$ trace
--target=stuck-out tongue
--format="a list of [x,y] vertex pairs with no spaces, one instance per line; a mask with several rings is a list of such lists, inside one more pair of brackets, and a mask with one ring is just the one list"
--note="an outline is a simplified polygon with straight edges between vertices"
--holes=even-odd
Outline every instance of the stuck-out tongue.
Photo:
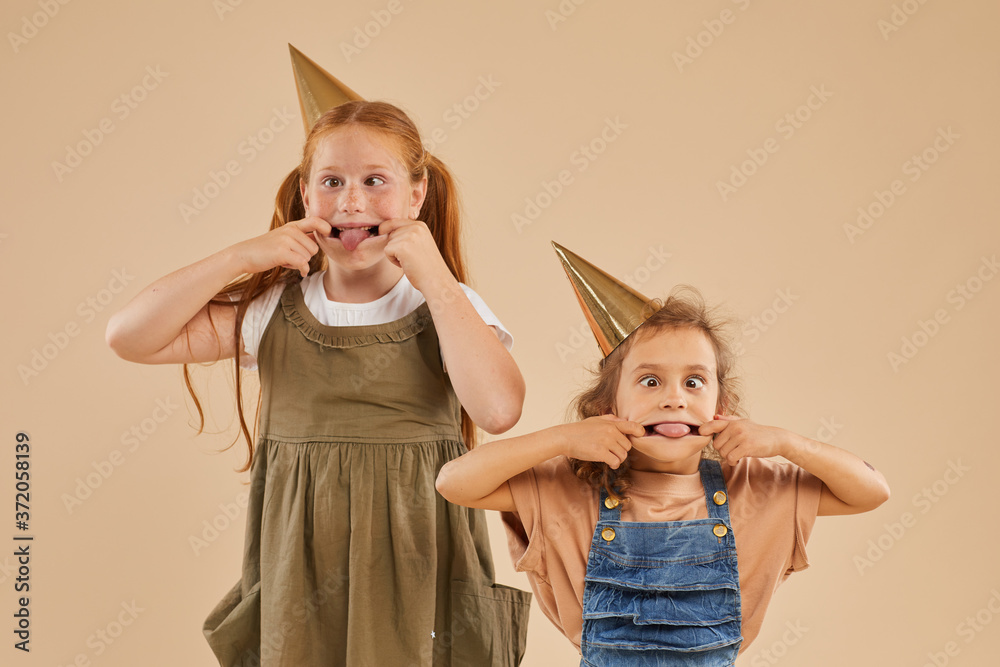
[[691,429],[688,425],[680,423],[662,423],[654,426],[654,430],[658,433],[667,437],[681,437],[690,433]]
[[339,233],[339,238],[348,251],[352,251],[364,240],[370,237],[371,233],[368,229],[355,228],[345,229]]

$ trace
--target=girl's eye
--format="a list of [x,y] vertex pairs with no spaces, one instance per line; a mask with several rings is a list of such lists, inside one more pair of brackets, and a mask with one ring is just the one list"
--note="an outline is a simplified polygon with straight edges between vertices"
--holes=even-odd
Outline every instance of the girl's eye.
[[336,187],[340,185],[339,179],[332,177],[327,177],[322,180],[322,184],[328,187]]
[[385,183],[383,178],[375,176],[367,178],[366,183],[368,185],[381,185]]
[[698,376],[692,376],[687,379],[685,383],[686,387],[694,389],[698,389],[702,388],[705,384],[705,380]]
[[657,378],[653,376],[645,376],[639,380],[641,386],[648,387],[656,387],[660,384]]

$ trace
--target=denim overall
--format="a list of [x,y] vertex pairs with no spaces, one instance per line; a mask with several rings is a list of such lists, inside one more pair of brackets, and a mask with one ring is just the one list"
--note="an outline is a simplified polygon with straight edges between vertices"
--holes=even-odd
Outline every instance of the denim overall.
[[581,645],[582,667],[631,667],[660,666],[721,667],[733,665],[741,643],[741,604],[736,547],[730,519],[725,483],[719,462],[703,459],[699,468],[710,518],[685,521],[661,522],[622,522],[619,504],[602,490],[599,518],[592,541],[585,580]]

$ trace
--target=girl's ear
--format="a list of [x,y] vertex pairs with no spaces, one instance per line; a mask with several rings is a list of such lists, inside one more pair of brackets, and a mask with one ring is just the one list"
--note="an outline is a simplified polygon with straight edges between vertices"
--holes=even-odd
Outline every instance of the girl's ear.
[[426,196],[428,181],[427,176],[424,176],[418,183],[414,184],[411,191],[411,201],[410,205],[411,211],[411,219],[416,220],[419,218],[420,211]]
[[300,196],[302,200],[306,215],[308,215],[308,211],[309,205],[308,201],[307,190],[305,182],[300,179]]

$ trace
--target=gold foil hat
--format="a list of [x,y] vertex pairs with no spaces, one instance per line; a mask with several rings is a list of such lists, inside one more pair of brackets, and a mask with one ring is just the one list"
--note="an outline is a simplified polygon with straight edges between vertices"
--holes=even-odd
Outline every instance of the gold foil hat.
[[348,101],[364,99],[290,44],[289,44],[292,66],[306,134],[308,134],[319,117],[327,111]]
[[646,320],[645,308],[650,300],[635,290],[619,281],[597,267],[553,241],[553,245],[571,282],[585,316],[605,357],[609,354]]

